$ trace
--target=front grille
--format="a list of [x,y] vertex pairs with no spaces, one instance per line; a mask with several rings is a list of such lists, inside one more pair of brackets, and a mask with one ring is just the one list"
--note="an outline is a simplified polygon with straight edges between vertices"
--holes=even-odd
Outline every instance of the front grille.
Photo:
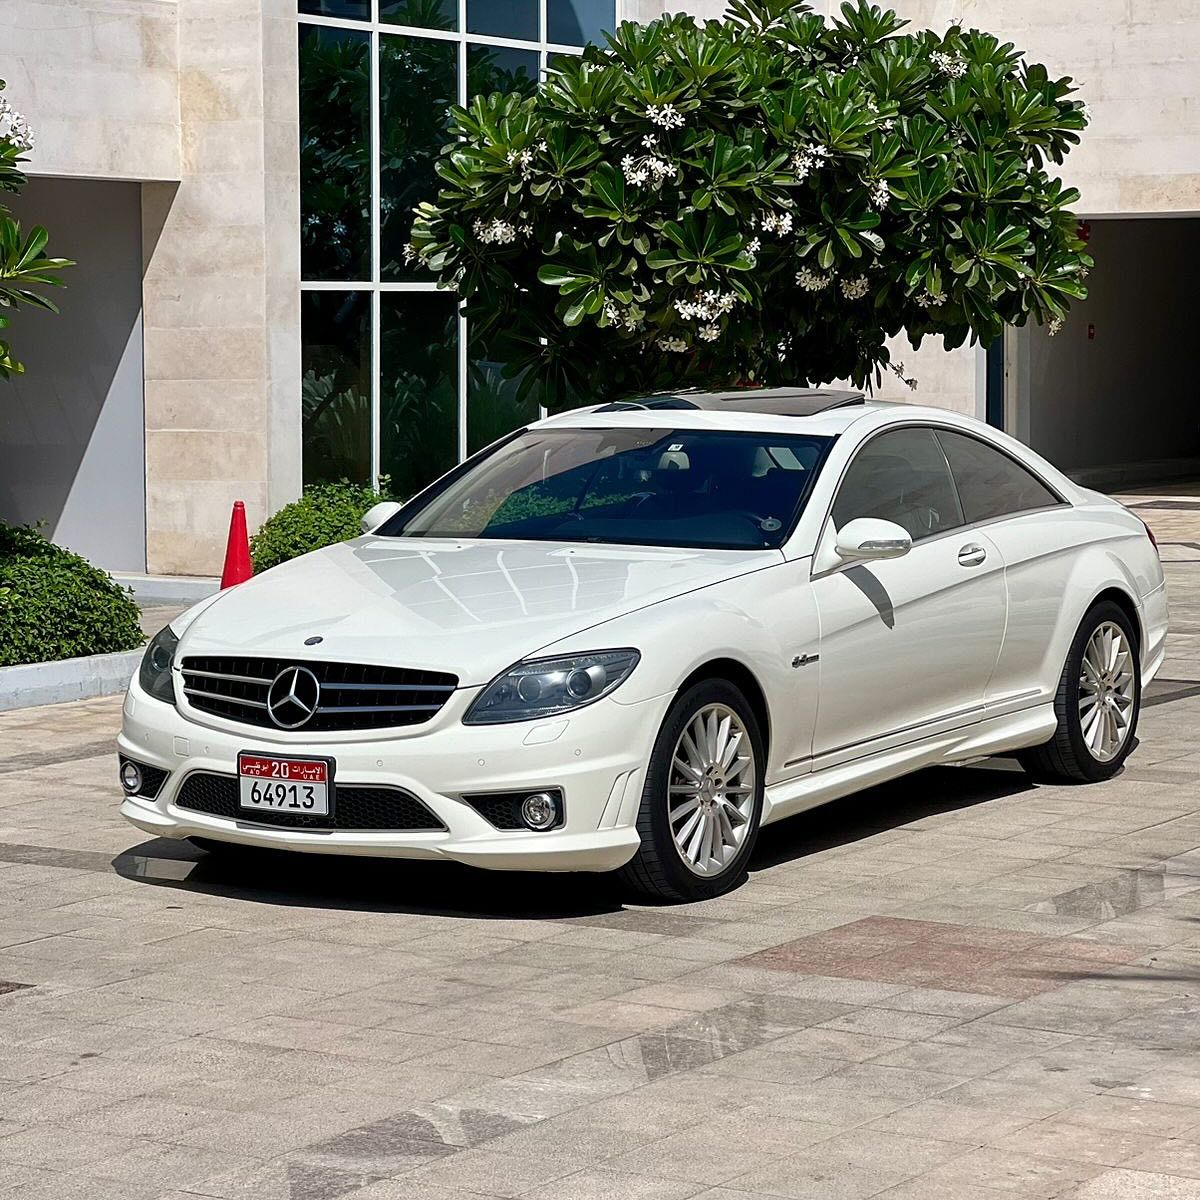
[[308,731],[343,731],[408,726],[426,722],[440,710],[459,683],[455,675],[413,669],[315,661],[249,657],[207,656],[184,658],[182,665],[184,691],[190,704],[198,710],[241,723],[268,728],[278,728],[267,707],[267,695],[274,678],[288,666],[302,666],[313,672],[321,686],[316,713],[300,726],[287,726]]
[[300,814],[265,812],[244,813],[239,806],[239,786],[237,777],[212,773],[194,773],[185,780],[175,801],[177,807],[193,811],[254,824],[303,829],[445,831],[445,825],[417,798],[399,788],[335,785],[333,818]]

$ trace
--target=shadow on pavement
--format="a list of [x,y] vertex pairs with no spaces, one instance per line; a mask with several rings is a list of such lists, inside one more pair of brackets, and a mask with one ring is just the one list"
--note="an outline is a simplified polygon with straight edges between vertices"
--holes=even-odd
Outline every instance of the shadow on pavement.
[[[229,855],[212,855],[186,842],[153,838],[118,855],[111,863],[119,875],[139,883],[271,904],[353,911],[395,912],[490,919],[562,919],[618,912],[630,898],[613,875],[574,873],[489,872],[448,863],[253,850]],[[928,816],[962,809],[1031,788],[1025,773],[996,767],[983,769],[935,768],[846,797],[763,829],[749,868],[752,872],[862,840]]]
[[979,768],[935,767],[852,794],[771,825],[762,830],[750,870],[760,870],[869,838],[876,834],[907,825],[926,817],[947,813],[1030,790],[1034,786],[1024,771],[990,763]]

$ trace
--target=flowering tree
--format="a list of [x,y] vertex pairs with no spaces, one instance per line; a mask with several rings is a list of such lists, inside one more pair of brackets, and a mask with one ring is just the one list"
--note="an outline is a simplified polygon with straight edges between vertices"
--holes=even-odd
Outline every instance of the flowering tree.
[[443,186],[436,202],[419,205],[409,255],[461,295],[489,354],[553,409],[590,397],[682,386],[815,383],[841,377],[866,385],[892,364],[884,340],[904,330],[914,346],[935,333],[950,347],[998,335],[1005,323],[1061,322],[1071,299],[1083,298],[1089,260],[1068,207],[1079,195],[1046,172],[1075,144],[1088,119],[1069,79],[1056,79],[992,35],[972,30],[906,33],[897,15],[859,0],[829,23],[795,0],[732,0],[728,19],[700,24],[687,15],[668,16],[644,26],[626,23],[601,47],[560,61],[534,96],[491,94],[452,112],[452,135],[437,165]]
[[[68,260],[48,258],[43,253],[49,236],[42,226],[35,227],[23,238],[19,223],[0,202],[0,330],[8,326],[9,318],[4,311],[25,304],[57,312],[55,304],[34,289],[40,286],[62,286],[56,274],[71,264]],[[33,146],[32,130],[26,118],[13,109],[7,98],[0,94],[0,192],[18,193],[27,180],[18,166]],[[23,371],[22,365],[12,357],[9,344],[0,338],[0,379]],[[0,79],[0,93],[6,84]]]

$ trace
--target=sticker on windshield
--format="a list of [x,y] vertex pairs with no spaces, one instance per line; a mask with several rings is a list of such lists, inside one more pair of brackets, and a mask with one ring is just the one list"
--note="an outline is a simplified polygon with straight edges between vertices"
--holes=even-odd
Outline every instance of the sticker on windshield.
[[668,446],[667,451],[668,453],[675,452],[679,452],[683,450],[683,444],[672,444]]
[[773,532],[779,530],[783,523],[778,519],[773,517],[764,518],[760,523],[760,528],[766,532]]

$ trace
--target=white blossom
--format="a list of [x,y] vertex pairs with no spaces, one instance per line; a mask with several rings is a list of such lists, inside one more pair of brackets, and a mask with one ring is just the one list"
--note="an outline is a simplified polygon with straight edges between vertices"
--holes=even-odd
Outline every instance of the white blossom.
[[514,167],[522,179],[528,178],[532,168],[533,152],[529,149],[518,151],[510,151],[507,156],[507,160],[510,166]]
[[945,300],[945,296],[939,293],[930,293],[928,290],[924,290],[914,297],[916,303],[923,308],[935,307],[941,305]]
[[6,98],[0,95],[0,141],[7,141],[14,145],[21,153],[33,150],[34,140],[32,127],[26,118],[14,109]]
[[840,281],[840,288],[845,298],[849,300],[855,300],[860,299],[867,295],[870,289],[870,285],[867,276],[861,275],[856,277]]
[[794,152],[791,158],[791,164],[795,175],[798,180],[803,180],[814,170],[818,169],[830,156],[830,150],[822,144],[812,143],[801,147]]
[[701,327],[698,332],[700,338],[704,341],[709,342],[717,340],[720,335],[720,329],[718,325],[714,324],[709,324]]
[[1054,337],[1063,329],[1063,322],[1062,318],[1055,317],[1048,323],[1047,332],[1049,337]]
[[485,244],[510,244],[515,241],[518,233],[517,228],[509,222],[498,218],[488,221],[477,218],[473,223],[472,230],[479,241]]
[[649,105],[646,111],[647,118],[653,123],[667,130],[681,127],[685,124],[684,116],[670,102],[661,106]]
[[959,57],[943,51],[933,51],[930,56],[930,61],[935,70],[945,75],[951,79],[961,78],[966,72],[968,68],[967,62]]
[[833,276],[829,274],[816,273],[807,267],[803,267],[796,273],[796,282],[804,290],[814,292],[821,291],[831,283]]
[[621,159],[621,167],[626,181],[636,186],[648,186],[659,189],[664,182],[675,177],[677,168],[665,160],[653,155],[638,158],[628,153]]
[[685,339],[677,337],[664,337],[657,339],[656,345],[663,351],[674,353],[683,353],[688,351],[689,345]]
[[768,211],[759,216],[758,223],[763,232],[784,235],[792,232],[794,221],[792,213],[787,211],[776,213]]
[[656,134],[651,133],[643,136],[642,140],[642,144],[645,149],[652,151],[656,149],[658,145],[658,138]]
[[916,391],[918,384],[918,379],[904,376],[904,363],[894,363],[889,365],[891,372],[896,375],[909,390]]
[[869,186],[869,202],[875,209],[881,209],[887,206],[891,197],[889,186],[885,180],[878,180]]
[[711,324],[732,310],[738,299],[737,294],[733,292],[718,292],[714,288],[697,294],[693,300],[676,300],[674,306],[679,316],[686,321],[697,321]]

